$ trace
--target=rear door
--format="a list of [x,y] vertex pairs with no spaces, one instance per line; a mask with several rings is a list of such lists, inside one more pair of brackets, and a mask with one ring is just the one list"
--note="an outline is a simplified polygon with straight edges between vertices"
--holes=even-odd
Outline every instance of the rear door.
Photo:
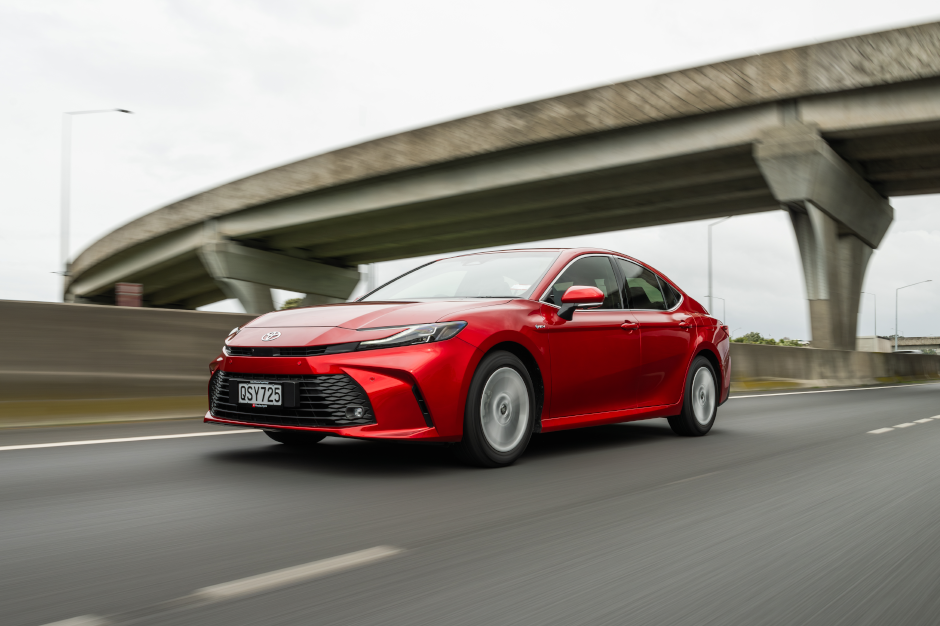
[[611,258],[605,255],[588,255],[577,259],[558,276],[543,299],[548,304],[559,307],[563,293],[573,285],[596,286],[606,295],[603,307],[576,310],[571,321],[559,320],[548,326],[553,389],[549,414],[553,418],[608,412],[632,408],[636,405],[634,381],[641,357],[639,333],[630,315],[624,309],[620,287]]
[[636,381],[637,407],[649,407],[673,404],[679,400],[685,382],[687,361],[695,333],[695,319],[679,307],[681,295],[653,272],[639,265],[617,257],[617,264],[623,275],[623,295],[639,327],[642,357]]

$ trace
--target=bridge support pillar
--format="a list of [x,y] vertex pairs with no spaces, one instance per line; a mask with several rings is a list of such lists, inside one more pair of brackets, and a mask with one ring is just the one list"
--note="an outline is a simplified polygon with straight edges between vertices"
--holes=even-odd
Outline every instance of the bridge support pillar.
[[247,313],[260,315],[274,309],[270,287],[305,293],[303,305],[345,301],[359,282],[359,274],[356,269],[337,267],[303,259],[250,248],[228,240],[214,239],[204,244],[198,253],[205,267],[225,294],[240,300]]
[[833,151],[814,128],[795,122],[767,133],[755,147],[755,159],[774,196],[790,215],[801,255],[809,305],[813,347],[854,351],[861,287],[872,251],[879,245],[893,218],[893,208],[869,184]]

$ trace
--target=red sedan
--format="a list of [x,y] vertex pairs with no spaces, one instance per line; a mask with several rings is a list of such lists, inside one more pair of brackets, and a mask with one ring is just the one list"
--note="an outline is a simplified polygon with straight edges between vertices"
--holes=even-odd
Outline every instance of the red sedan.
[[213,363],[205,422],[262,429],[278,443],[309,446],[328,436],[456,443],[467,460],[482,466],[507,466],[521,455],[535,433],[667,416],[674,433],[686,436],[704,436],[713,426],[717,409],[729,396],[729,331],[693,299],[655,270],[623,254],[597,249],[528,249],[472,254],[435,261],[394,279],[355,302],[270,312],[231,332],[225,342],[224,353]]

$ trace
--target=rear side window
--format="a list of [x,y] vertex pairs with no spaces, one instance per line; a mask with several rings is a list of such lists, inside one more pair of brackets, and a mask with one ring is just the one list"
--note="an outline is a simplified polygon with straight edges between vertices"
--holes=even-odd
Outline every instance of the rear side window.
[[604,304],[598,308],[607,309],[622,309],[621,296],[613,268],[608,257],[604,256],[592,256],[579,258],[561,273],[552,285],[544,301],[557,306],[561,306],[561,297],[570,286],[593,286],[599,288],[605,295]]
[[678,291],[664,280],[660,279],[660,284],[665,297],[666,307],[667,309],[671,309],[679,303],[681,296]]
[[617,258],[617,261],[625,277],[624,292],[623,297],[629,303],[628,307],[632,309],[649,310],[667,310],[666,300],[660,286],[660,282],[655,274],[649,270],[629,261]]

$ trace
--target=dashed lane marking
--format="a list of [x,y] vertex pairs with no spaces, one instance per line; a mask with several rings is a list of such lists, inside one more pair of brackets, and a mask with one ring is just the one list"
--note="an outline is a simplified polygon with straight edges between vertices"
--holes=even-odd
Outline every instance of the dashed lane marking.
[[379,546],[373,548],[249,577],[200,589],[193,593],[192,598],[211,602],[223,600],[257,593],[342,571],[400,554],[404,550],[388,546]]
[[890,432],[896,429],[901,429],[911,427],[920,424],[931,422],[935,420],[940,420],[940,415],[931,417],[918,419],[909,422],[898,424],[893,427],[888,427],[876,429],[868,432],[870,434],[881,434]]
[[390,546],[379,546],[363,550],[249,577],[200,589],[187,596],[166,602],[162,602],[139,611],[102,617],[87,615],[47,624],[43,626],[116,626],[126,623],[135,622],[145,616],[151,617],[167,611],[203,605],[259,593],[337,573],[382,560],[403,553],[403,549]]
[[675,481],[668,483],[662,486],[668,486],[695,480],[716,474],[720,472],[720,470],[718,471],[712,472],[696,476]]
[[9,446],[0,447],[0,451],[76,446],[156,440],[197,437],[243,434],[255,432],[261,432],[256,430],[235,430],[233,431],[190,433],[166,435],[122,438],[93,440],[87,440],[47,443]]
[[82,616],[68,619],[47,624],[44,626],[107,626],[108,622],[102,618],[94,616]]

